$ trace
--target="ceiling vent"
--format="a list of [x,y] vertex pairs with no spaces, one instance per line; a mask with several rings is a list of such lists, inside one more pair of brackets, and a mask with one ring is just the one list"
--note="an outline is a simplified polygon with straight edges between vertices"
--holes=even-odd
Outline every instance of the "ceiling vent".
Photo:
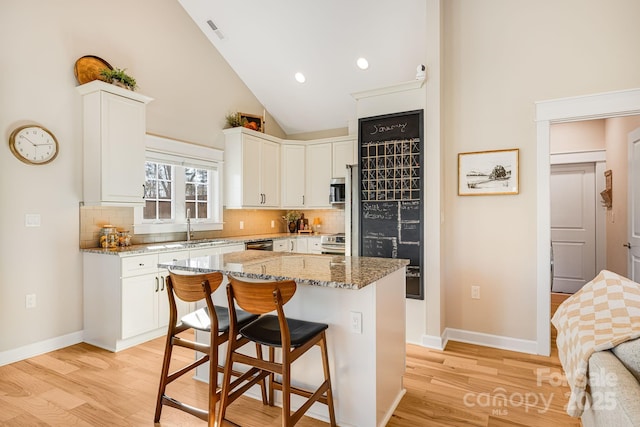
[[218,37],[221,40],[225,39],[224,33],[214,24],[212,20],[208,20],[207,23]]

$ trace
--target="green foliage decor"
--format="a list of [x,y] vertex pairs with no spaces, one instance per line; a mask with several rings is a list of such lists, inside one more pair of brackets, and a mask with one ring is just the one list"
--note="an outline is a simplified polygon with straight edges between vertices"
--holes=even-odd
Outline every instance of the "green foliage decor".
[[114,83],[119,82],[127,88],[133,91],[137,88],[136,80],[125,72],[127,69],[122,69],[116,68],[112,69],[104,68],[100,72],[102,79],[106,82],[110,83]]

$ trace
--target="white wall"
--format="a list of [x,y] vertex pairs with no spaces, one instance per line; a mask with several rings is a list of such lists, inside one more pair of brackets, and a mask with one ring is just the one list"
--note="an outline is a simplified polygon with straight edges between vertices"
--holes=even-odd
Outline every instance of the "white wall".
[[[262,106],[210,44],[175,0],[114,0],[107,4],[94,0],[3,0],[0,4],[0,128],[5,141],[0,149],[0,228],[4,243],[0,248],[0,364],[22,354],[20,348],[48,340],[66,343],[77,339],[82,328],[82,267],[79,246],[79,205],[82,190],[81,101],[75,88],[74,63],[81,56],[89,54],[100,56],[115,67],[124,68],[137,79],[140,93],[156,98],[148,107],[147,128],[150,132],[223,149],[222,131],[225,114],[230,111],[261,112]],[[26,123],[37,123],[48,128],[56,135],[60,145],[60,154],[52,164],[41,166],[29,166],[18,161],[11,153],[6,141],[13,128]],[[40,213],[42,221],[41,228],[24,228],[25,213]],[[37,294],[37,308],[25,310],[25,296],[28,292]]]
[[[634,54],[640,33],[636,20],[640,13],[640,3],[634,0],[568,0],[561,2],[546,0],[527,2],[504,0],[447,0],[444,4],[444,109],[443,142],[445,153],[445,193],[444,278],[446,290],[446,324],[449,328],[528,341],[536,340],[536,195],[537,191],[535,101],[640,87],[640,57]],[[457,197],[457,153],[490,149],[520,148],[520,194],[515,196]],[[472,284],[481,285],[481,300],[471,300],[469,290]]]

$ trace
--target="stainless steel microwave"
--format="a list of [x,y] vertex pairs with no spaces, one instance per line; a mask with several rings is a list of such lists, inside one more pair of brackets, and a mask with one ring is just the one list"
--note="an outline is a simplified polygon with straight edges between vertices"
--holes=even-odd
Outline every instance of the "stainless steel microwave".
[[331,180],[330,185],[330,204],[344,204],[346,195],[345,188],[345,178],[336,178]]

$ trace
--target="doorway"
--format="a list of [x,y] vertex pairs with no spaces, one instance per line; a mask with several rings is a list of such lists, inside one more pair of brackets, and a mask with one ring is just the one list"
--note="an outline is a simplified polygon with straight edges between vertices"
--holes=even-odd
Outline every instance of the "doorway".
[[537,246],[536,250],[537,300],[536,306],[537,318],[536,326],[537,330],[537,353],[543,355],[550,355],[550,334],[551,326],[548,319],[550,318],[551,278],[550,272],[551,264],[551,253],[550,249],[551,235],[550,183],[551,179],[550,148],[550,124],[573,121],[615,117],[640,114],[640,89],[622,91],[536,102],[537,149],[537,209],[536,216]]

